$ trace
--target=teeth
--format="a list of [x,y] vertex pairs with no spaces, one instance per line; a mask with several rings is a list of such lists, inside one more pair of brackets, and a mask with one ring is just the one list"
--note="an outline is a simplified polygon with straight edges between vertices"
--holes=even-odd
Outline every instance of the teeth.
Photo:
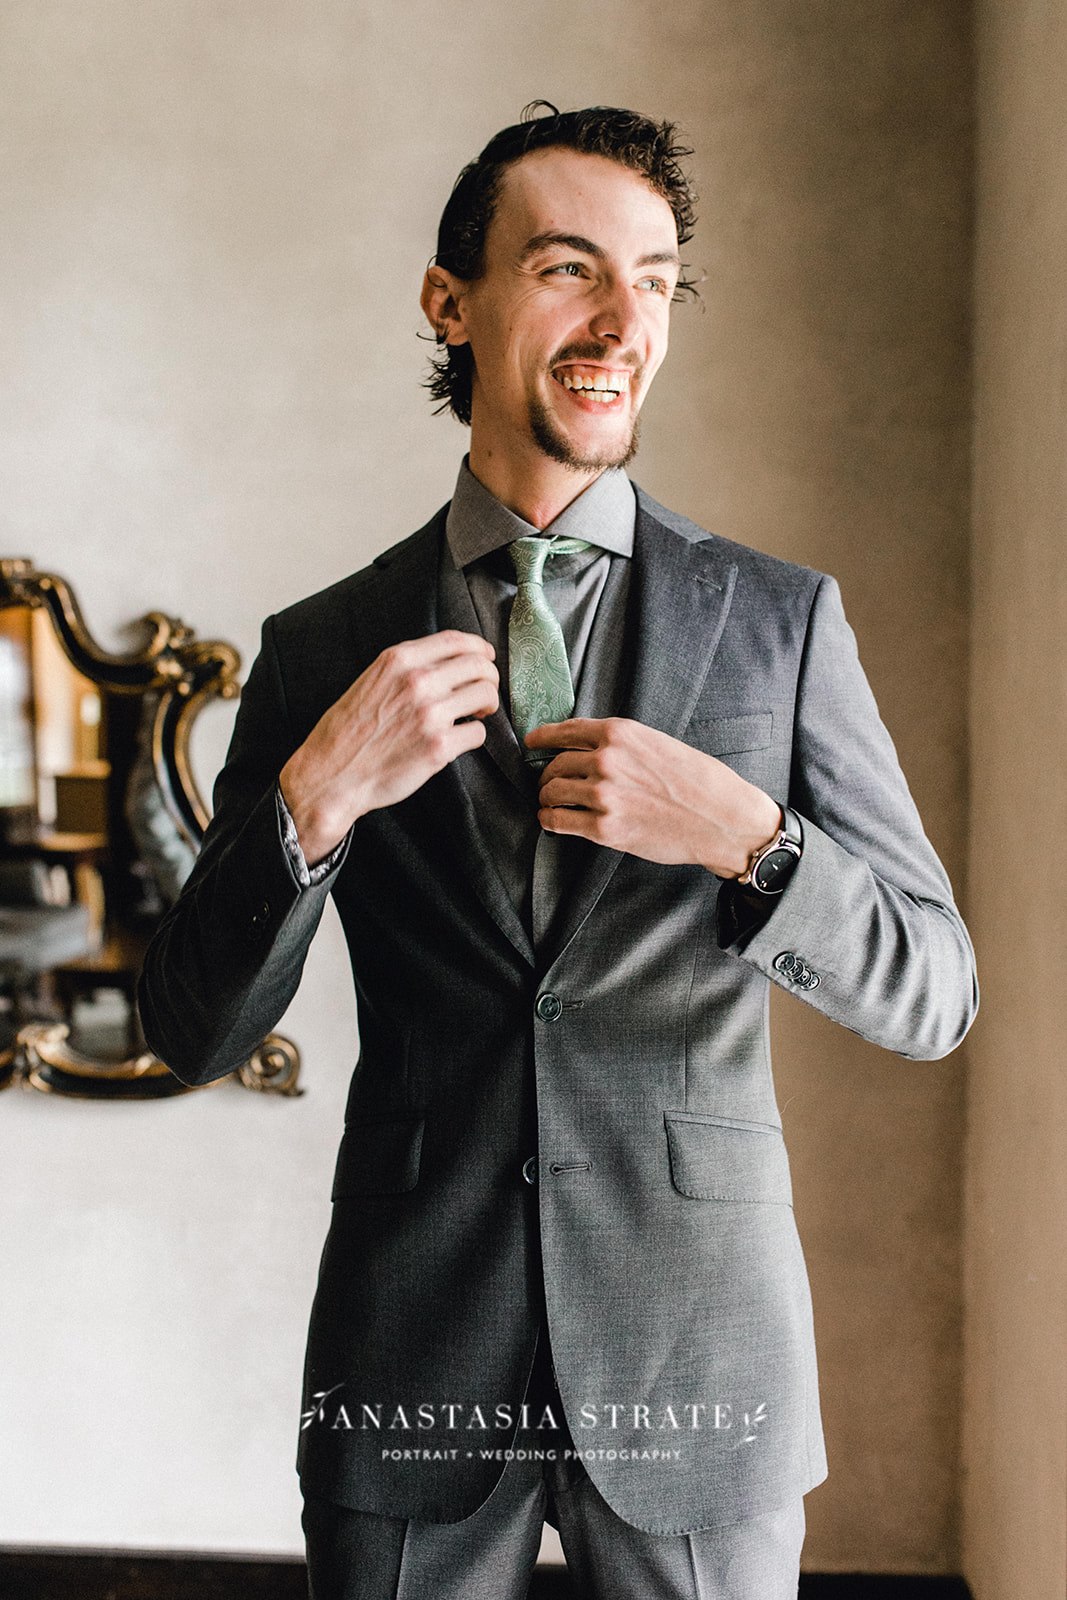
[[558,379],[566,389],[573,391],[583,391],[609,402],[629,387],[629,378],[627,374],[618,375],[601,372],[586,375],[567,371]]

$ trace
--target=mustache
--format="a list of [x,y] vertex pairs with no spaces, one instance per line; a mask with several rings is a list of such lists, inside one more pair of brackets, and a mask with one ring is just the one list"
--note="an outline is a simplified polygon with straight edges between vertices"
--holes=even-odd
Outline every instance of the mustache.
[[567,362],[586,362],[617,366],[628,367],[637,374],[643,370],[640,360],[634,352],[621,353],[606,345],[592,341],[578,342],[562,347],[550,364],[550,369]]

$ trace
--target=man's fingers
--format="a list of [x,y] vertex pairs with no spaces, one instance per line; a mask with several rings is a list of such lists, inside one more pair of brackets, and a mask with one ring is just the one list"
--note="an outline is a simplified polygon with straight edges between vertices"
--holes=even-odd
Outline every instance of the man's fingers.
[[528,748],[563,747],[574,749],[595,748],[600,743],[606,719],[572,718],[556,723],[545,723],[530,731],[524,738]]
[[433,634],[406,641],[391,647],[397,658],[413,665],[425,665],[461,655],[472,654],[492,659],[496,656],[493,646],[480,635],[454,629],[446,629]]
[[595,775],[593,769],[593,751],[588,747],[583,749],[573,750],[562,750],[547,763],[541,774],[541,788],[556,778],[585,778]]
[[491,703],[498,694],[499,676],[494,662],[484,654],[467,651],[431,663],[411,664],[401,668],[397,686],[414,704],[432,706],[449,702],[456,693],[469,687],[476,691],[475,705]]
[[479,747],[485,742],[486,736],[485,722],[475,719],[455,724],[448,733],[449,750],[446,765],[461,754]]
[[543,809],[559,806],[576,807],[598,811],[604,809],[597,802],[595,786],[583,777],[569,778],[557,776],[542,784],[539,793],[539,807]]
[[538,821],[544,830],[555,833],[580,835],[598,842],[596,835],[598,824],[598,819],[595,814],[584,808],[550,807],[538,810]]
[[499,694],[495,682],[485,680],[457,686],[442,702],[442,707],[452,722],[470,716],[489,716],[495,711],[499,703]]
[[454,686],[467,682],[477,681],[490,682],[495,686],[499,683],[499,673],[495,662],[492,658],[468,652],[448,658],[441,664],[431,669],[442,675],[443,680]]

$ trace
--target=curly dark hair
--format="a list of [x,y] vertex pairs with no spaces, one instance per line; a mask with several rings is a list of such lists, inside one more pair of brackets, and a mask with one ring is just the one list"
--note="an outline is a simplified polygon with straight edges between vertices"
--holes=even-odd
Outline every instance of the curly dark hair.
[[[558,146],[610,158],[644,177],[655,192],[668,202],[675,218],[679,247],[691,240],[695,225],[695,191],[680,162],[694,152],[678,140],[676,125],[668,121],[657,121],[627,109],[598,106],[562,113],[548,101],[537,100],[524,107],[520,122],[495,134],[478,157],[461,171],[443,211],[438,232],[436,264],[464,280],[476,279],[483,274],[485,238],[499,197],[502,174],[506,167],[532,151]],[[450,409],[461,422],[470,424],[473,357],[469,345],[447,346],[441,340],[425,384],[440,410]],[[696,297],[695,282],[683,272],[673,298]]]

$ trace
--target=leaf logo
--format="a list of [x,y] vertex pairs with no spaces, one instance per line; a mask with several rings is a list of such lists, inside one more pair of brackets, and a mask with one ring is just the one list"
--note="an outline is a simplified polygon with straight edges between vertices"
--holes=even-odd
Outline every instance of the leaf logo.
[[743,1413],[743,1431],[735,1442],[733,1449],[747,1443],[757,1440],[757,1427],[768,1420],[766,1402],[761,1402],[752,1413],[747,1412]]
[[315,1420],[324,1421],[324,1401],[331,1394],[344,1385],[342,1381],[326,1391],[317,1391],[312,1394],[313,1406],[308,1410],[301,1413],[301,1432],[305,1431]]

